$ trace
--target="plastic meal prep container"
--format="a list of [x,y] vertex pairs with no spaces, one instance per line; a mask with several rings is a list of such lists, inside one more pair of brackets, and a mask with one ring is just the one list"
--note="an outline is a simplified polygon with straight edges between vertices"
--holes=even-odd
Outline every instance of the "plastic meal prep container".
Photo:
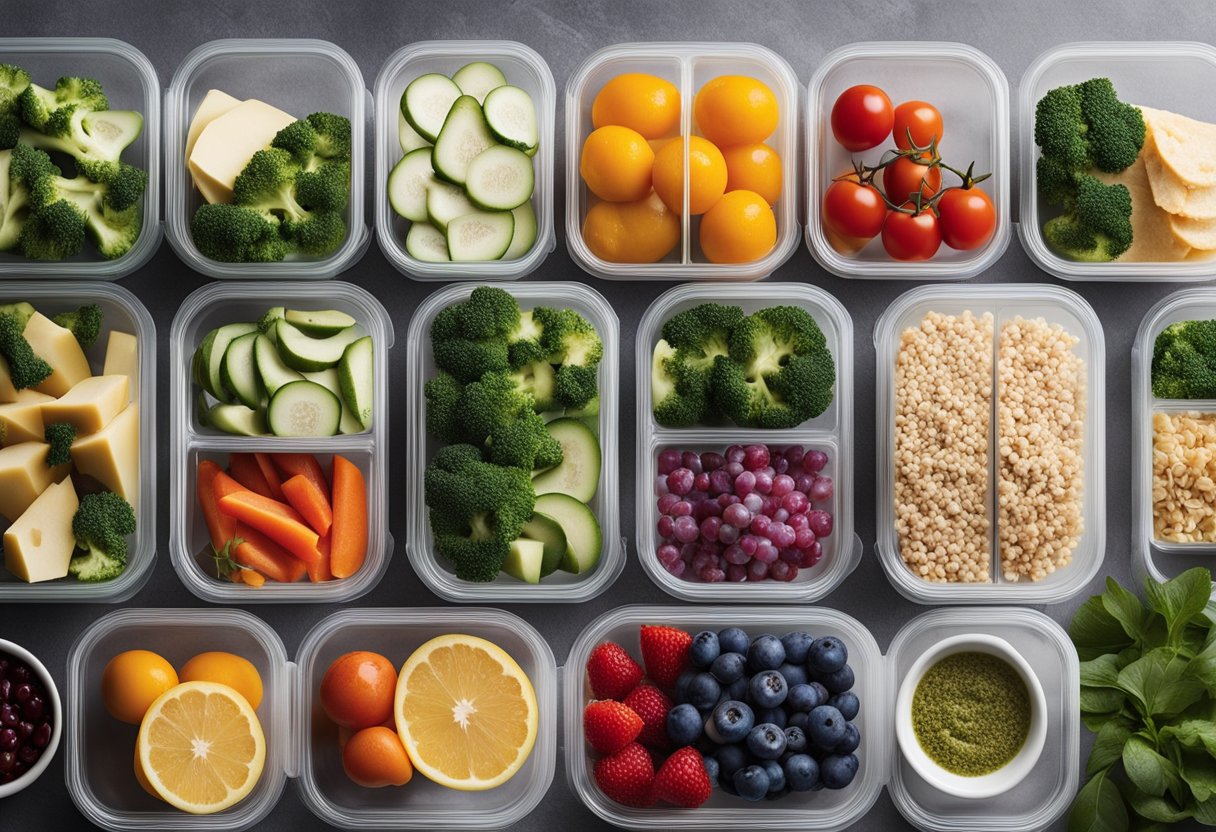
[[[153,318],[131,292],[116,285],[97,282],[0,282],[0,304],[27,301],[47,317],[78,308],[81,304],[94,303],[101,307],[103,318],[100,334],[94,346],[84,350],[94,373],[101,373],[110,331],[120,331],[135,335],[138,341],[139,377],[137,385],[139,416],[139,495],[133,504],[137,521],[136,533],[128,539],[127,566],[120,576],[110,581],[84,584],[69,576],[59,580],[28,584],[7,573],[0,559],[0,603],[36,602],[49,603],[117,603],[129,599],[141,588],[150,575],[155,562],[157,489],[156,476],[156,332]],[[0,517],[0,534],[7,525]]]
[[[376,232],[381,250],[392,265],[414,280],[429,281],[463,279],[473,270],[481,280],[516,280],[535,270],[556,247],[554,228],[554,181],[556,89],[551,70],[543,57],[526,45],[513,41],[422,41],[400,48],[387,60],[375,82],[375,110],[376,114],[374,195]],[[401,95],[411,81],[423,74],[438,72],[449,76],[467,63],[486,60],[501,69],[510,84],[527,91],[535,105],[540,144],[534,159],[535,189],[531,200],[537,219],[537,239],[530,251],[517,260],[455,263],[430,263],[413,258],[404,247],[409,222],[395,213],[387,198],[387,177],[402,155],[398,134]]]
[[[736,829],[841,830],[862,820],[886,785],[896,806],[910,823],[927,832],[979,832],[1014,828],[1035,831],[1045,829],[1066,810],[1077,788],[1079,773],[1079,664],[1069,638],[1060,626],[1039,611],[1007,607],[931,610],[912,620],[894,637],[884,657],[869,629],[856,620],[832,609],[804,606],[745,609],[734,607],[629,606],[610,610],[588,625],[576,639],[564,668],[563,712],[566,759],[571,788],[596,816],[624,829]],[[792,793],[779,800],[750,803],[717,790],[706,804],[691,811],[661,804],[648,808],[629,808],[607,799],[592,777],[593,762],[582,733],[582,711],[592,698],[584,669],[591,650],[603,640],[615,641],[639,659],[638,626],[658,622],[694,632],[739,625],[751,636],[803,629],[815,636],[834,635],[845,641],[861,707],[855,722],[861,734],[858,775],[847,789]],[[900,681],[917,658],[942,639],[964,633],[985,633],[1005,639],[1028,661],[1041,683],[1047,699],[1048,737],[1037,768],[1015,788],[993,799],[971,800],[951,797],[929,786],[904,763],[895,743],[894,703]]]
[[[1104,337],[1100,322],[1086,301],[1068,289],[1042,284],[993,284],[968,286],[925,286],[908,291],[896,299],[876,322],[874,336],[877,365],[877,551],[891,583],[904,597],[921,604],[1015,603],[1024,604],[1058,604],[1080,593],[1099,570],[1105,553],[1105,460]],[[992,562],[992,583],[931,583],[915,575],[901,559],[896,527],[894,499],[895,363],[903,330],[917,326],[929,311],[958,315],[967,310],[977,315],[993,313],[993,369],[994,375],[992,428],[989,443],[989,509]],[[1006,581],[1001,573],[995,501],[996,466],[996,403],[999,397],[995,379],[1001,325],[1019,315],[1026,318],[1044,318],[1050,324],[1058,324],[1079,341],[1072,351],[1085,361],[1087,403],[1083,440],[1084,474],[1082,511],[1084,528],[1071,562],[1039,581]]]
[[1026,251],[1039,267],[1062,280],[1140,282],[1159,280],[1188,281],[1210,280],[1216,272],[1216,259],[1169,262],[1128,262],[1080,263],[1059,256],[1044,240],[1041,223],[1056,213],[1048,207],[1040,210],[1034,172],[1040,153],[1034,139],[1034,118],[1036,103],[1051,89],[1097,77],[1110,77],[1121,101],[1175,112],[1194,118],[1216,123],[1216,103],[1209,93],[1216,80],[1216,49],[1206,43],[1174,41],[1149,41],[1141,42],[1078,42],[1059,45],[1041,54],[1026,71],[1020,84],[1018,133],[1021,149],[1021,203],[1019,233]]
[[100,255],[90,241],[86,241],[80,254],[68,260],[56,261],[32,260],[10,252],[0,254],[0,277],[116,280],[127,276],[148,262],[161,243],[160,180],[161,149],[160,144],[161,91],[157,72],[144,54],[126,42],[109,38],[49,37],[45,38],[0,38],[0,62],[18,65],[30,73],[32,82],[51,89],[61,76],[78,76],[96,79],[101,82],[111,109],[135,110],[143,115],[143,127],[139,137],[122,153],[122,161],[147,171],[148,183],[142,202],[142,227],[139,237],[129,252],[118,259],[108,260]]
[[[568,250],[574,261],[591,275],[610,280],[758,280],[772,273],[791,256],[798,243],[797,191],[798,187],[798,128],[799,84],[788,62],[769,49],[752,43],[714,42],[649,42],[620,44],[593,52],[573,73],[566,85],[566,237]],[[706,259],[697,240],[700,217],[681,217],[681,242],[662,262],[647,264],[609,263],[593,254],[582,237],[583,221],[595,198],[584,185],[579,169],[582,147],[592,128],[591,104],[603,85],[621,73],[649,73],[673,83],[679,90],[681,107],[680,136],[700,135],[693,116],[693,103],[697,92],[709,81],[721,75],[743,75],[759,79],[773,91],[781,111],[776,131],[764,141],[780,155],[782,164],[782,192],[774,208],[777,224],[777,240],[770,253],[755,261],[741,264],[713,264]],[[684,195],[687,202],[687,175]]]
[[[767,283],[758,285],[722,285],[690,284],[671,289],[651,304],[638,326],[636,346],[637,408],[637,555],[646,573],[661,589],[682,600],[751,603],[814,601],[828,594],[856,568],[862,556],[862,543],[854,532],[852,496],[853,453],[852,321],[845,307],[823,289],[800,283]],[[774,580],[742,583],[705,583],[674,576],[656,558],[658,509],[655,488],[658,454],[665,449],[723,452],[728,445],[753,443],[780,445],[800,444],[827,452],[829,461],[824,473],[834,479],[834,490],[829,509],[833,517],[832,534],[823,540],[823,557],[815,567],[801,570],[795,580],[785,583]],[[665,322],[679,312],[709,301],[741,307],[747,315],[763,308],[780,305],[798,306],[810,313],[823,332],[836,366],[836,383],[832,403],[823,414],[791,430],[771,430],[735,427],[732,423],[684,428],[665,428],[654,420],[650,377],[653,351]]]
[[[184,300],[172,324],[170,351],[171,370],[170,423],[173,427],[170,470],[171,527],[170,547],[173,564],[184,584],[198,597],[215,603],[346,602],[365,594],[379,582],[387,567],[394,545],[388,526],[388,352],[394,341],[393,325],[384,307],[367,290],[336,280],[326,284],[302,282],[215,283],[201,287]],[[309,310],[336,309],[351,315],[374,343],[374,377],[373,420],[369,432],[320,438],[235,436],[198,424],[198,390],[191,377],[191,361],[195,350],[210,329],[233,322],[257,321],[268,308],[279,305]],[[346,457],[363,471],[368,491],[368,549],[361,569],[349,578],[319,583],[300,582],[292,584],[269,582],[256,588],[215,578],[209,535],[195,496],[198,461],[210,458],[223,468],[232,452],[301,452],[315,455],[328,475],[334,454]]]
[[[174,251],[190,268],[214,278],[239,279],[291,278],[296,279],[330,279],[355,264],[366,251],[371,239],[366,223],[364,198],[366,137],[370,117],[370,97],[357,64],[348,53],[328,41],[305,39],[226,39],[207,42],[189,53],[178,68],[165,94],[166,232]],[[294,254],[277,263],[224,263],[202,256],[193,241],[189,227],[195,211],[205,200],[195,188],[184,157],[187,131],[200,103],[210,89],[218,89],[241,99],[257,98],[300,119],[314,112],[332,112],[350,119],[352,131],[351,192],[345,218],[348,228],[345,243],[329,257],[317,258]]]
[[541,306],[575,309],[594,326],[603,341],[604,355],[598,369],[600,412],[596,429],[600,444],[602,464],[599,485],[589,506],[602,527],[601,559],[594,569],[580,576],[557,571],[531,586],[501,573],[493,582],[479,583],[457,579],[450,563],[435,550],[423,485],[425,469],[442,444],[426,432],[424,383],[436,374],[431,352],[430,329],[435,316],[444,308],[466,300],[478,283],[453,284],[430,295],[416,310],[409,326],[407,362],[407,480],[409,487],[407,551],[413,568],[430,590],[448,601],[472,603],[574,603],[588,600],[607,590],[624,568],[625,552],[620,530],[618,442],[619,320],[608,301],[586,284],[559,282],[524,282],[501,286],[516,298],[523,309]]
[[[1007,81],[999,66],[985,53],[961,43],[897,41],[848,44],[827,55],[810,80],[805,124],[807,153],[806,240],[809,249],[821,266],[839,277],[869,279],[962,280],[981,274],[1003,254],[1011,235],[1010,197],[1009,92]],[[842,255],[827,241],[821,217],[822,198],[835,177],[851,172],[853,158],[877,165],[884,150],[895,146],[892,136],[871,150],[851,155],[832,135],[829,115],[839,94],[855,84],[874,84],[886,92],[895,106],[906,100],[925,100],[940,109],[943,119],[943,134],[939,149],[946,163],[963,172],[974,161],[976,174],[991,173],[991,177],[977,186],[990,196],[996,211],[996,229],[990,242],[975,251],[958,251],[943,245],[933,258],[918,263],[891,259],[877,238],[855,255]],[[942,170],[944,188],[958,185],[958,176]]]

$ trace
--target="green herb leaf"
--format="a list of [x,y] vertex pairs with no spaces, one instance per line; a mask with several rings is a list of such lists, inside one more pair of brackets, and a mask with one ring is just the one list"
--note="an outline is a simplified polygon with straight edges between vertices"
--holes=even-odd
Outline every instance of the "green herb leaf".
[[1178,714],[1204,696],[1205,692],[1204,684],[1187,673],[1187,660],[1178,657],[1171,648],[1155,648],[1119,672],[1119,686],[1137,705],[1142,715],[1147,718],[1162,715]]
[[1179,776],[1174,764],[1158,753],[1149,741],[1139,736],[1130,736],[1122,750],[1122,760],[1125,771],[1132,783],[1147,794],[1158,797],[1164,795],[1171,782],[1179,780]]
[[1169,645],[1177,647],[1181,645],[1183,632],[1193,619],[1203,612],[1209,601],[1212,590],[1211,571],[1197,566],[1162,584],[1150,580],[1145,585],[1150,607],[1166,619]]
[[1160,733],[1162,737],[1170,737],[1187,746],[1204,748],[1211,754],[1216,755],[1216,723],[1202,720],[1187,720],[1177,724],[1164,727]]
[[1132,641],[1127,635],[1118,620],[1107,611],[1100,596],[1092,596],[1078,610],[1070,623],[1069,632],[1081,660],[1091,660],[1105,654],[1116,653],[1132,645]]
[[1179,770],[1183,781],[1189,786],[1195,799],[1200,802],[1210,801],[1216,793],[1216,760],[1205,750],[1191,751],[1187,750],[1182,756]]
[[1116,655],[1110,654],[1105,654],[1094,659],[1080,663],[1080,679],[1081,685],[1091,687],[1119,688],[1119,674],[1121,669]]
[[1167,796],[1158,797],[1147,794],[1131,783],[1123,785],[1123,793],[1133,810],[1139,815],[1151,821],[1170,824],[1179,822],[1192,816],[1192,811],[1188,808],[1180,808],[1173,799]]
[[1084,714],[1107,715],[1115,715],[1122,709],[1125,699],[1124,691],[1114,689],[1082,686],[1080,692],[1080,704],[1081,710]]
[[1105,770],[1092,777],[1080,791],[1073,803],[1068,821],[1067,832],[1127,832],[1129,823],[1126,808],[1117,788]]
[[1086,776],[1093,776],[1099,772],[1110,768],[1121,760],[1124,746],[1133,733],[1123,720],[1112,720],[1103,724],[1099,730],[1089,756],[1086,768]]
[[223,548],[219,550],[212,548],[212,557],[215,563],[217,577],[221,579],[227,579],[233,572],[247,568],[233,560],[232,552],[245,541],[241,538],[235,537],[225,543]]
[[1120,624],[1126,635],[1134,641],[1145,641],[1150,615],[1137,596],[1120,585],[1110,576],[1106,581],[1106,590],[1101,597],[1103,607]]
[[1082,710],[1081,718],[1084,725],[1092,732],[1097,733],[1103,726],[1112,721],[1124,722],[1124,715],[1120,712],[1089,713]]
[[1206,826],[1216,826],[1216,798],[1209,798],[1208,800],[1196,803],[1192,810],[1194,819],[1199,823]]

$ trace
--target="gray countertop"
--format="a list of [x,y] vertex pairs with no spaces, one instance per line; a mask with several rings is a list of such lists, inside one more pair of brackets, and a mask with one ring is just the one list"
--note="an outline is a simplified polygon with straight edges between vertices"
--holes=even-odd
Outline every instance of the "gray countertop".
[[[1103,4],[1038,0],[1013,4],[958,1],[929,5],[893,0],[860,0],[850,3],[727,3],[685,0],[566,3],[521,1],[488,3],[447,0],[437,5],[398,2],[260,3],[226,0],[169,3],[152,0],[84,4],[42,0],[6,0],[2,10],[4,36],[106,35],[128,41],[149,57],[166,87],[182,57],[201,42],[224,37],[316,37],[333,41],[353,55],[370,89],[384,59],[407,42],[432,39],[515,39],[531,45],[550,63],[559,90],[557,170],[563,171],[562,88],[582,58],[609,44],[639,40],[742,40],[769,46],[789,61],[803,85],[826,52],[854,40],[951,40],[969,43],[992,56],[1015,88],[1032,59],[1047,47],[1066,41],[1141,38],[1216,41],[1216,19],[1204,3],[1170,4],[1166,16],[1153,12],[1160,4],[1112,0]],[[905,600],[891,588],[874,554],[874,320],[893,299],[914,284],[841,280],[824,273],[802,246],[771,280],[813,282],[839,298],[852,316],[854,329],[856,528],[867,549],[859,569],[821,604],[842,610],[868,625],[883,650],[901,625],[926,609]],[[1105,328],[1107,385],[1107,545],[1103,573],[1130,582],[1130,341],[1149,306],[1180,285],[1075,283],[1069,285],[1093,306]],[[558,174],[556,204],[558,248],[532,277],[539,280],[587,280],[613,304],[621,320],[621,528],[633,537],[634,334],[643,311],[668,285],[654,282],[622,284],[590,279],[567,256],[563,237],[564,179]],[[561,665],[578,631],[601,612],[626,603],[674,603],[648,579],[631,554],[624,573],[609,591],[584,605],[512,606],[547,638]],[[68,648],[83,629],[108,610],[97,606],[0,606],[0,636],[12,637],[38,655],[62,684]],[[393,385],[390,406],[394,436],[404,436],[405,329],[415,306],[436,287],[410,281],[395,272],[374,245],[360,263],[341,277],[374,291],[395,321],[399,348],[391,352]],[[168,390],[168,332],[181,299],[205,282],[163,246],[149,264],[122,282],[146,304],[158,324],[159,389]],[[0,805],[0,830],[87,828],[63,786],[63,749],[38,784]],[[361,606],[423,606],[441,604],[417,579],[404,554],[405,518],[399,509],[390,513],[397,551],[380,586],[356,603]],[[201,603],[182,586],[167,556],[169,500],[161,499],[158,518],[158,563],[146,587],[124,606],[197,606]],[[609,828],[590,813],[567,787],[560,756],[557,775],[545,800],[517,829]],[[333,609],[314,605],[258,606],[250,609],[276,629],[292,656],[306,631]],[[1025,255],[1015,236],[1004,256],[977,281],[1051,281]],[[324,829],[289,787],[263,830]],[[909,828],[885,794],[855,830],[896,830]],[[404,482],[406,442],[391,442],[390,499],[398,507],[409,484]],[[1062,623],[1101,584],[1101,576],[1078,598],[1045,611]],[[156,418],[163,448],[170,434],[167,402],[160,401]],[[168,455],[158,453],[159,483],[168,483]],[[128,760],[128,751],[115,748],[115,759]]]

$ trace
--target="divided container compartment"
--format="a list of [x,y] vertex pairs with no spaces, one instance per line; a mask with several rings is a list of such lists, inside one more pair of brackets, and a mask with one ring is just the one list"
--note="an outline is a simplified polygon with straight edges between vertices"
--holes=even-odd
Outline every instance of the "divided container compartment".
[[[191,269],[216,279],[329,279],[354,265],[365,252],[372,239],[365,218],[365,163],[368,123],[371,118],[369,95],[357,64],[350,55],[329,41],[306,39],[226,39],[207,42],[193,50],[178,67],[165,94],[166,234],[175,252]],[[203,256],[193,242],[190,226],[196,209],[206,202],[195,187],[185,160],[186,133],[199,105],[210,89],[219,89],[241,100],[257,98],[300,119],[314,112],[331,112],[351,119],[352,139],[350,198],[345,214],[348,235],[339,250],[323,258],[291,253],[284,261],[265,263],[225,263]]]
[[417,308],[410,323],[407,341],[407,481],[413,485],[409,488],[407,552],[414,570],[431,591],[447,601],[466,603],[575,603],[590,600],[605,591],[617,579],[625,563],[625,544],[620,531],[619,494],[619,321],[607,299],[585,284],[561,282],[519,282],[500,286],[516,298],[523,310],[544,306],[575,309],[596,328],[604,344],[604,355],[598,369],[600,411],[595,429],[600,443],[602,464],[599,486],[589,506],[599,522],[602,533],[601,559],[593,570],[580,576],[558,570],[532,586],[501,573],[493,581],[481,583],[457,579],[452,564],[437,552],[431,531],[423,484],[425,469],[443,444],[426,432],[424,384],[437,373],[431,356],[430,327],[439,311],[467,299],[478,283],[457,283],[434,292]]
[[122,161],[147,171],[148,183],[142,202],[142,226],[139,236],[130,250],[123,256],[112,260],[105,259],[87,239],[79,254],[67,260],[45,261],[29,259],[12,252],[0,253],[0,278],[50,278],[116,280],[126,277],[147,262],[159,247],[161,240],[161,91],[157,72],[145,55],[129,43],[110,38],[66,37],[42,38],[0,38],[0,63],[14,64],[30,72],[32,82],[49,89],[61,76],[80,76],[100,80],[111,109],[134,110],[143,114],[143,127],[139,136],[122,154]]
[[[1102,326],[1087,301],[1068,289],[1040,284],[997,284],[968,286],[924,286],[903,293],[883,313],[875,324],[874,340],[877,364],[876,418],[877,424],[877,551],[891,584],[902,596],[920,604],[1058,604],[1078,594],[1099,571],[1105,552],[1106,525],[1105,478],[1105,352]],[[903,330],[917,326],[929,311],[957,315],[969,310],[978,317],[987,311],[993,314],[993,380],[987,505],[990,519],[991,583],[932,583],[915,575],[902,559],[895,523],[894,478],[896,377],[895,366]],[[1048,324],[1058,324],[1079,340],[1071,351],[1085,361],[1087,404],[1084,425],[1083,533],[1070,563],[1039,581],[1006,581],[1001,570],[996,502],[997,467],[997,408],[1000,392],[996,379],[1001,326],[1019,315],[1027,319],[1044,318]]]
[[[0,304],[27,301],[47,317],[75,309],[83,304],[94,303],[101,308],[103,319],[99,337],[93,347],[84,350],[92,372],[101,373],[110,332],[119,331],[135,335],[138,341],[139,377],[135,383],[139,412],[139,495],[133,504],[137,521],[136,533],[128,538],[127,566],[121,575],[113,580],[99,583],[83,583],[70,576],[56,581],[27,584],[7,572],[0,560],[0,603],[38,602],[43,603],[119,603],[135,595],[151,575],[156,556],[157,482],[156,433],[157,379],[156,368],[157,333],[152,316],[131,292],[113,283],[72,281],[50,282],[0,282]],[[0,533],[9,525],[0,517]]]
[[[651,42],[619,44],[599,50],[585,59],[568,80],[565,93],[566,125],[566,241],[570,255],[578,265],[593,276],[610,280],[760,280],[773,272],[791,256],[798,243],[799,138],[798,131],[799,84],[791,67],[781,56],[758,44],[727,42]],[[583,144],[594,128],[591,122],[591,105],[604,84],[622,73],[649,73],[670,82],[680,90],[680,135],[652,141],[652,147],[683,136],[701,135],[692,112],[696,93],[709,81],[721,75],[743,75],[759,79],[773,91],[780,109],[777,129],[764,141],[782,157],[782,192],[773,208],[777,224],[777,238],[772,250],[759,260],[738,264],[713,264],[703,255],[698,240],[700,218],[681,213],[681,241],[661,262],[645,264],[613,263],[594,255],[583,238],[582,227],[589,208],[598,200],[584,184],[579,171]],[[684,205],[688,202],[688,155],[684,155]]]
[[[758,603],[815,601],[831,592],[857,567],[862,555],[862,543],[853,530],[853,356],[852,321],[846,308],[824,289],[800,283],[756,284],[690,284],[670,289],[651,304],[638,326],[636,346],[637,410],[636,552],[643,568],[652,581],[669,594],[684,601]],[[770,579],[758,582],[713,584],[674,576],[656,558],[658,509],[655,488],[659,452],[668,449],[723,452],[731,444],[801,445],[826,451],[830,459],[823,473],[833,478],[833,495],[828,509],[833,517],[832,534],[822,540],[823,556],[816,566],[801,570],[795,580],[785,583]],[[836,383],[832,403],[824,413],[794,429],[776,430],[737,427],[730,422],[684,428],[666,428],[655,422],[650,381],[652,354],[665,322],[679,312],[709,302],[740,306],[746,315],[774,305],[796,305],[810,313],[825,335],[836,366]]]
[[[835,831],[860,823],[886,785],[897,808],[911,824],[927,832],[978,832],[1016,828],[1035,832],[1045,829],[1066,810],[1077,788],[1079,773],[1079,664],[1066,632],[1042,612],[1010,607],[928,610],[905,625],[883,655],[871,632],[854,618],[826,607],[797,606],[744,609],[735,607],[629,606],[610,610],[588,625],[575,640],[563,671],[566,766],[572,790],[601,819],[625,829],[811,829]],[[830,635],[841,638],[848,649],[861,709],[855,721],[861,735],[858,776],[847,789],[788,794],[780,800],[752,804],[716,789],[707,804],[692,810],[663,805],[635,809],[613,802],[600,791],[592,775],[593,761],[582,732],[582,711],[592,698],[584,669],[591,650],[602,641],[613,640],[639,659],[639,625],[661,623],[694,632],[740,625],[750,636],[804,629],[816,637]],[[976,631],[1005,638],[1029,662],[1043,686],[1048,705],[1048,739],[1035,771],[1009,792],[988,800],[966,800],[938,792],[910,771],[895,742],[894,702],[904,674],[921,654],[946,637]]]
[[1061,44],[1039,55],[1027,69],[1020,84],[1018,137],[1020,142],[1021,188],[1019,235],[1028,254],[1041,269],[1063,280],[1126,282],[1211,280],[1216,271],[1216,260],[1211,258],[1191,261],[1079,263],[1060,256],[1044,240],[1041,224],[1059,212],[1053,206],[1040,206],[1034,171],[1041,152],[1034,140],[1034,119],[1036,103],[1051,89],[1097,77],[1110,77],[1121,101],[1175,112],[1194,118],[1216,123],[1216,103],[1208,93],[1216,81],[1216,48],[1206,43],[1179,41],[1098,41]]
[[[170,340],[170,423],[173,427],[170,469],[171,503],[170,552],[173,564],[185,586],[198,597],[214,603],[344,603],[363,595],[376,586],[387,568],[394,546],[388,523],[388,452],[389,430],[388,393],[388,352],[394,341],[393,327],[385,308],[365,289],[335,280],[328,283],[302,282],[212,283],[197,290],[184,300],[173,322]],[[351,315],[366,335],[372,336],[374,348],[374,391],[372,428],[364,433],[315,438],[237,436],[199,425],[198,388],[191,379],[192,354],[208,332],[217,326],[244,321],[257,321],[268,308],[280,305],[307,310],[338,309]],[[368,490],[368,548],[362,568],[349,578],[315,584],[306,581],[286,585],[269,581],[257,588],[215,578],[208,531],[197,502],[196,487],[197,465],[206,458],[225,468],[230,452],[306,453],[315,455],[328,476],[334,454],[345,456],[363,472]]]
[[[838,48],[825,57],[810,80],[805,118],[807,158],[805,242],[818,264],[839,277],[865,279],[964,280],[980,274],[1000,258],[1011,238],[1010,191],[1010,95],[1007,81],[999,66],[986,54],[964,43],[898,41],[854,43]],[[853,158],[877,165],[885,149],[895,147],[892,135],[876,148],[851,154],[833,137],[829,115],[839,94],[855,84],[873,84],[887,92],[894,106],[911,99],[931,102],[943,115],[943,133],[940,150],[945,162],[962,171],[974,160],[976,174],[991,173],[991,177],[978,185],[993,201],[997,224],[991,241],[975,251],[957,251],[943,244],[933,258],[919,262],[897,261],[888,255],[877,237],[854,255],[841,255],[828,241],[821,216],[823,196],[835,178],[851,171]],[[957,175],[942,170],[943,188],[960,184]]]
[[[535,270],[556,247],[554,224],[554,183],[556,87],[550,68],[542,56],[524,44],[514,41],[484,40],[414,42],[395,51],[385,63],[375,82],[375,174],[373,186],[376,234],[381,251],[394,267],[416,281],[446,281],[463,279],[475,271],[482,280],[516,280]],[[531,201],[537,220],[537,241],[525,255],[514,260],[432,263],[413,258],[405,249],[405,236],[411,223],[395,213],[387,198],[388,175],[403,155],[398,136],[401,95],[410,82],[424,74],[436,72],[449,76],[468,62],[487,61],[502,69],[508,83],[527,91],[535,105],[540,145],[534,158],[535,186]]]

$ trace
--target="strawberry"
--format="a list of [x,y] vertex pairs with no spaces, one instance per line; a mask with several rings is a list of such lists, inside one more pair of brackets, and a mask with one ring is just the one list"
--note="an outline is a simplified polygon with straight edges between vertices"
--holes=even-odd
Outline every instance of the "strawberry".
[[701,755],[693,746],[686,746],[676,751],[668,757],[661,767],[654,781],[654,798],[684,808],[696,808],[711,797],[712,786]]
[[587,663],[587,671],[593,694],[597,699],[610,699],[621,700],[636,687],[643,674],[642,669],[638,664],[620,645],[610,642],[605,642],[596,646],[592,651]]
[[678,678],[688,665],[692,636],[688,633],[675,627],[656,625],[643,625],[640,629],[641,651],[647,674],[659,687],[668,690],[673,689]]
[[650,756],[642,746],[634,741],[614,754],[601,758],[595,762],[593,774],[597,784],[607,797],[619,803],[633,807],[644,807],[653,804],[654,767]]
[[614,754],[636,740],[643,727],[643,721],[640,716],[624,704],[611,700],[598,700],[588,704],[584,710],[583,725],[585,738],[594,750],[602,754]]
[[647,747],[666,749],[669,744],[665,726],[667,713],[673,706],[669,698],[655,686],[644,683],[639,685],[626,697],[624,702],[641,720],[643,726],[637,740]]

